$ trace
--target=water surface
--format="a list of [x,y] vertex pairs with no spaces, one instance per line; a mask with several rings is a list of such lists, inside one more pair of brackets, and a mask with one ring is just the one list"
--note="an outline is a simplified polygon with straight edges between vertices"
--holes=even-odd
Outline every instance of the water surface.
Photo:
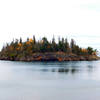
[[80,61],[60,62],[20,62],[4,61],[0,61],[0,100],[90,100],[100,100],[100,61]]

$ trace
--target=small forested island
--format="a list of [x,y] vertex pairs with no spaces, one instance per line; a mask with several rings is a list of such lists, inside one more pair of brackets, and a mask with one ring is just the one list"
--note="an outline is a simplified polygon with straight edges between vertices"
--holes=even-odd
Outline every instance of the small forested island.
[[71,40],[70,44],[67,39],[68,38],[58,38],[58,42],[55,42],[55,38],[53,37],[51,41],[47,41],[49,40],[45,37],[44,37],[40,40],[36,41],[36,39],[34,35],[33,38],[27,38],[27,40],[26,41],[22,41],[22,38],[13,40],[11,43],[8,43],[4,46],[3,47],[0,53],[0,60],[4,60],[19,61],[86,61],[97,60],[100,58],[97,55],[97,50],[94,50],[92,47],[82,48],[77,45],[76,44],[74,40],[75,39],[71,39]]

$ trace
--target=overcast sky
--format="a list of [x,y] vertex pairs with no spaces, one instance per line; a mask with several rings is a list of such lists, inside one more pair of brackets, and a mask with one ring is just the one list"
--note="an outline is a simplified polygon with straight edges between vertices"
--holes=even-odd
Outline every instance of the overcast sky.
[[50,40],[53,35],[57,38],[59,36],[63,37],[74,38],[76,41],[76,43],[83,47],[91,46],[100,50],[100,5],[100,0],[0,0],[0,48],[2,47],[4,43],[9,42],[14,38],[18,38],[21,37],[24,39],[26,39],[26,37],[32,37],[32,35],[36,35],[36,38],[39,39],[43,36],[47,36]]

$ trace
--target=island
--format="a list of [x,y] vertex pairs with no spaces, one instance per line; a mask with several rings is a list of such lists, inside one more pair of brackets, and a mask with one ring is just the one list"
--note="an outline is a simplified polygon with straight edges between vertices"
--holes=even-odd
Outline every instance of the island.
[[0,60],[4,60],[17,61],[61,61],[59,62],[64,61],[86,61],[97,60],[100,58],[97,55],[97,50],[92,48],[92,47],[83,48],[79,46],[75,43],[74,39],[71,39],[70,44],[67,39],[68,38],[61,38],[59,37],[57,42],[55,39],[55,37],[53,37],[51,41],[47,41],[49,40],[45,37],[44,37],[40,40],[37,41],[34,35],[33,38],[27,38],[27,40],[26,41],[22,41],[22,38],[18,39],[12,39],[14,40],[10,43],[7,43],[7,44],[3,46],[2,50],[0,52]]

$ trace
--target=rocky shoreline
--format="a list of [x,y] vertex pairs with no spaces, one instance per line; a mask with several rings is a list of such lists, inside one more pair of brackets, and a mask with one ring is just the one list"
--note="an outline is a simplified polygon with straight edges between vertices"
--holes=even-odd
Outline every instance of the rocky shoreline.
[[33,61],[60,61],[58,62],[65,61],[88,61],[99,60],[100,58],[98,56],[94,55],[89,55],[85,56],[79,55],[81,56],[73,54],[59,53],[35,53],[29,56],[21,57],[10,57],[0,56],[0,60],[16,61],[24,61],[28,62]]

